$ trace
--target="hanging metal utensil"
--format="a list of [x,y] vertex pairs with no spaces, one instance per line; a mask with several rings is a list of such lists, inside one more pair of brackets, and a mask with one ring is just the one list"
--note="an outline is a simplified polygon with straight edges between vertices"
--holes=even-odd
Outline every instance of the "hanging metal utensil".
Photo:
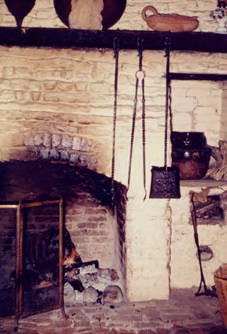
[[116,36],[113,40],[113,46],[115,62],[115,66],[114,85],[114,100],[113,121],[113,131],[112,152],[112,158],[111,179],[111,194],[112,198],[111,199],[111,203],[113,211],[114,211],[115,205],[115,185],[114,181],[115,175],[115,161],[116,141],[116,130],[117,112],[117,108],[118,88],[118,82],[119,52],[119,41],[117,37]]
[[129,159],[128,180],[128,189],[129,191],[131,176],[132,159],[133,149],[134,139],[136,120],[137,107],[139,82],[141,81],[142,99],[142,139],[143,161],[143,179],[144,193],[144,197],[143,199],[145,200],[147,195],[146,190],[146,157],[145,150],[146,152],[145,143],[146,140],[145,135],[145,72],[144,72],[142,64],[143,60],[143,39],[138,38],[137,41],[137,47],[139,58],[139,68],[137,72],[136,73],[136,83],[135,88],[134,105],[132,121],[131,135],[130,154]]
[[23,20],[29,13],[33,8],[35,4],[35,0],[5,0],[5,3],[7,7],[10,12],[15,18],[17,26],[18,29],[21,30]]
[[[199,296],[204,295],[210,296],[217,297],[217,295],[214,289],[209,289],[206,284],[205,279],[205,277],[203,271],[201,255],[201,248],[200,248],[198,232],[197,223],[196,211],[195,207],[194,198],[195,193],[191,193],[190,199],[191,203],[191,216],[193,225],[194,233],[194,238],[197,249],[198,259],[199,260],[200,276],[201,278],[199,287],[196,293],[195,292],[195,296]],[[204,291],[202,293],[201,290],[203,286]]]
[[179,168],[175,167],[167,167],[167,157],[168,121],[168,117],[170,105],[169,106],[170,92],[169,65],[170,65],[170,39],[169,35],[166,39],[166,57],[167,61],[166,62],[166,92],[165,115],[165,125],[164,148],[164,167],[159,167],[153,166],[151,171],[152,175],[151,187],[150,192],[150,198],[180,198]]
[[[103,0],[103,9],[101,13],[102,17],[102,24],[103,30],[106,30],[115,24],[120,19],[124,12],[126,7],[127,0]],[[72,9],[72,0],[54,0],[54,5],[56,13],[59,18],[65,25],[69,27],[69,16]],[[75,4],[78,0],[74,0]],[[14,0],[15,2],[20,0]],[[28,2],[31,0],[25,0]],[[82,3],[87,1],[81,1]]]

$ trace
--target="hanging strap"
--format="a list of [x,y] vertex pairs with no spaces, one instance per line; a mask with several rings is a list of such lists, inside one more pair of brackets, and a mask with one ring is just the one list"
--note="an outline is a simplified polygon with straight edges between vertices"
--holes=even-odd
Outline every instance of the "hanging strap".
[[115,149],[116,143],[116,127],[117,111],[117,107],[118,87],[118,77],[119,57],[119,39],[116,37],[114,37],[113,42],[113,46],[115,62],[115,67],[114,86],[114,102],[113,121],[113,129],[112,148],[112,159],[111,178],[111,192],[112,200],[111,198],[112,204],[112,208],[114,208],[115,198],[115,189],[114,185],[115,171],[115,153],[116,147]]
[[142,99],[142,137],[143,159],[143,181],[145,194],[144,197],[144,201],[147,195],[146,190],[146,149],[145,145],[146,141],[145,134],[145,73],[143,70],[142,64],[143,60],[143,40],[138,38],[137,41],[137,46],[139,57],[139,69],[136,73],[136,80],[135,89],[134,104],[132,120],[131,134],[130,153],[129,159],[128,180],[128,190],[130,186],[131,173],[132,161],[133,150],[134,140],[135,129],[136,117],[137,110],[138,94],[139,82],[141,79]]

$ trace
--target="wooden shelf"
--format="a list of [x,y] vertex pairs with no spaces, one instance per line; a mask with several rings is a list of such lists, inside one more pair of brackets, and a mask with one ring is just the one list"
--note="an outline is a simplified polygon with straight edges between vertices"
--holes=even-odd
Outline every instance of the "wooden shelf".
[[219,81],[227,81],[227,74],[223,74],[205,73],[176,73],[172,72],[170,73],[169,74],[169,79],[172,80],[198,80]]
[[222,188],[227,190],[227,181],[218,181],[211,179],[199,179],[195,180],[180,180],[180,186],[185,187],[191,188],[198,187],[222,187]]
[[206,32],[198,32],[176,33],[150,31],[126,30],[110,30],[104,31],[82,30],[63,28],[27,28],[23,34],[19,29],[12,27],[0,27],[0,45],[12,46],[35,47],[73,48],[112,48],[115,37],[119,40],[120,49],[137,49],[137,44],[138,38],[143,40],[144,49],[151,50],[164,50],[166,39],[169,36],[171,40],[171,50],[184,51],[211,52],[227,53],[227,34],[221,34]]

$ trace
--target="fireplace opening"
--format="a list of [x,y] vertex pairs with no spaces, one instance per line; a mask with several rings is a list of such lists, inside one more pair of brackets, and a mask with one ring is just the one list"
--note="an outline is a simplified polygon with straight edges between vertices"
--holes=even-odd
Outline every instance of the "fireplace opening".
[[[23,205],[23,250],[22,258],[23,278],[22,303],[24,316],[49,309],[59,307],[60,294],[59,263],[63,270],[64,301],[67,305],[77,302],[83,303],[92,302],[102,303],[123,301],[124,295],[125,265],[125,234],[124,229],[125,217],[126,189],[121,185],[104,176],[87,169],[62,163],[46,161],[13,161],[0,164],[0,205]],[[2,210],[0,234],[1,240],[1,266],[5,268],[5,273],[0,282],[0,288],[4,293],[4,300],[8,299],[8,309],[1,308],[1,317],[16,313],[18,276],[16,271],[18,231],[17,222],[17,210],[7,209]],[[59,262],[59,208],[54,202],[57,198],[64,198],[63,221],[63,245],[62,261]],[[113,184],[115,190],[114,197],[112,192]],[[44,203],[47,201],[49,205],[38,205]],[[115,209],[113,214],[113,205]]]

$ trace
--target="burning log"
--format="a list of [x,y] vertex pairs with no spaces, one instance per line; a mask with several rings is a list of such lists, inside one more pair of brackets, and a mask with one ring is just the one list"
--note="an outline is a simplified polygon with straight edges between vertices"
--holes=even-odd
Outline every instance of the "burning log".
[[[116,284],[113,285],[113,281],[114,282],[118,283],[119,277],[116,270],[107,268],[99,268],[98,261],[97,260],[82,263],[80,264],[74,264],[72,269],[67,268],[65,272],[65,297],[69,299],[72,302],[78,302],[87,304],[94,303],[99,303],[104,304],[109,303],[113,304],[123,302],[123,294],[121,288]],[[72,287],[71,291],[68,283]]]
[[83,302],[85,305],[88,304],[92,304],[96,303],[99,297],[99,293],[94,287],[90,286],[84,290],[83,295]]
[[72,249],[66,248],[65,249],[65,256],[64,256],[62,265],[66,268],[64,269],[71,268],[75,268],[75,266],[80,265],[82,262],[81,258],[78,252],[77,252],[75,247],[70,248]]
[[118,304],[122,302],[123,300],[123,295],[121,290],[119,286],[115,285],[110,285],[105,288],[105,289],[102,296],[101,301],[102,304]]
[[[65,256],[64,263],[64,269],[65,273],[64,277],[65,283],[65,297],[70,298],[70,302],[79,301],[85,304],[99,303],[103,304],[108,303],[119,303],[123,301],[123,295],[122,291],[120,287],[116,285],[112,285],[112,281],[118,281],[119,277],[115,269],[107,269],[99,268],[98,260],[90,261],[86,262],[82,262],[81,258],[74,248],[72,248],[71,254],[68,254],[68,258]],[[69,283],[73,290],[70,290]]]

